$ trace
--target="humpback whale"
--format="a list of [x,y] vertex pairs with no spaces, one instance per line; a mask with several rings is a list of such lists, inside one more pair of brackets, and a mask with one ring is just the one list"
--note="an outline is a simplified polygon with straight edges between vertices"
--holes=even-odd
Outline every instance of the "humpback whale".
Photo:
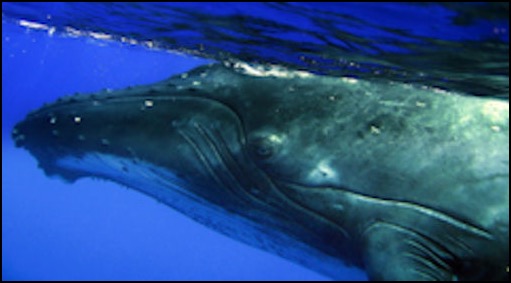
[[13,129],[12,136],[17,146],[27,149],[37,160],[44,173],[71,182],[83,177],[97,177],[111,180],[137,190],[230,237],[281,256],[336,279],[342,278],[338,266],[345,265],[363,268],[371,280],[507,280],[509,265],[509,112],[507,101],[469,96],[433,88],[390,82],[374,82],[345,77],[319,76],[307,73],[236,64],[215,64],[201,67],[154,84],[92,94],[64,97],[31,113]]

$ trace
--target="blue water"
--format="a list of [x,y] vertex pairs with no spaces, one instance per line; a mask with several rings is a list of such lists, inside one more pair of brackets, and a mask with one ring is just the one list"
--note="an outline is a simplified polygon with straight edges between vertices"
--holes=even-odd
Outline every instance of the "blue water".
[[[374,79],[412,82],[459,91],[469,95],[493,96],[508,100],[509,70],[508,46],[509,40],[509,4],[365,4],[229,4],[63,4],[32,4],[2,3],[2,280],[151,280],[217,279],[223,280],[329,280],[326,277],[277,257],[239,243],[199,225],[169,208],[132,190],[104,181],[83,179],[72,185],[45,176],[27,151],[15,149],[10,134],[14,124],[23,119],[28,112],[61,96],[77,92],[84,93],[155,82],[214,60],[238,60],[277,64],[322,74],[345,75]],[[85,34],[73,38],[65,29],[69,25],[78,30],[100,32],[112,35],[114,40],[93,39]],[[55,33],[20,26],[20,20],[42,23],[55,28]],[[124,35],[141,43],[151,40],[153,49],[146,44],[133,45],[119,42]],[[364,274],[346,269],[346,279],[366,279]],[[178,55],[164,50],[178,50],[189,55]]]
[[357,76],[361,78],[410,82],[459,91],[473,95],[508,97],[509,81],[509,3],[310,3],[69,3],[2,3],[4,21],[26,20],[51,27],[55,34],[80,34],[93,32],[110,36],[113,40],[138,43],[163,49],[175,50],[221,61],[238,60],[247,62],[270,63],[306,70],[320,74]]

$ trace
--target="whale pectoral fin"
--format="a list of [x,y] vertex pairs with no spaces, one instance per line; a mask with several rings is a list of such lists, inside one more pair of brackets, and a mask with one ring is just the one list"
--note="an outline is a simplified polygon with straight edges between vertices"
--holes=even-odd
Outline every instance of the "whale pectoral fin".
[[365,253],[364,257],[366,268],[368,275],[371,280],[386,280],[392,281],[396,280],[431,281],[449,281],[456,280],[451,268],[445,261],[449,256],[437,248],[432,249],[431,245],[436,245],[422,236],[410,230],[389,223],[379,222],[371,225],[371,227],[364,232],[365,244]]

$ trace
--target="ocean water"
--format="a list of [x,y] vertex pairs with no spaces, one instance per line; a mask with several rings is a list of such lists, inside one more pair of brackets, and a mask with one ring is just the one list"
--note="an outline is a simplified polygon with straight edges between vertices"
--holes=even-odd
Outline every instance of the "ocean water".
[[[290,262],[232,240],[200,225],[148,197],[106,181],[83,179],[73,184],[47,178],[27,151],[15,149],[10,134],[15,123],[23,119],[27,113],[56,98],[76,92],[85,93],[155,82],[212,61],[239,61],[279,65],[326,75],[347,75],[364,79],[406,82],[461,92],[466,95],[489,96],[507,101],[509,94],[509,3],[411,4],[350,4],[307,3],[289,4],[265,3],[236,4],[215,3],[157,4],[49,3],[2,3],[2,280],[152,279],[169,280],[202,279],[225,280],[330,280],[321,275]],[[346,268],[346,280],[365,280],[365,274]]]

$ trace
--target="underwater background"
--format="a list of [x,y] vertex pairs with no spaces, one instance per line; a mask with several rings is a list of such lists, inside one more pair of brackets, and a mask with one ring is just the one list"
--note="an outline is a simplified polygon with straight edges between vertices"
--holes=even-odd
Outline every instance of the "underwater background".
[[[137,192],[103,180],[83,179],[69,185],[58,179],[47,178],[27,151],[15,149],[11,136],[12,127],[29,112],[64,95],[94,92],[106,88],[113,89],[156,82],[206,63],[221,61],[279,65],[323,75],[348,76],[372,80],[390,80],[469,94],[509,100],[509,3],[175,3],[2,3],[2,280],[9,280],[260,280],[330,280],[321,275],[278,257],[232,240],[198,224],[171,209]],[[357,270],[345,268],[347,280],[365,280],[365,274]]]

